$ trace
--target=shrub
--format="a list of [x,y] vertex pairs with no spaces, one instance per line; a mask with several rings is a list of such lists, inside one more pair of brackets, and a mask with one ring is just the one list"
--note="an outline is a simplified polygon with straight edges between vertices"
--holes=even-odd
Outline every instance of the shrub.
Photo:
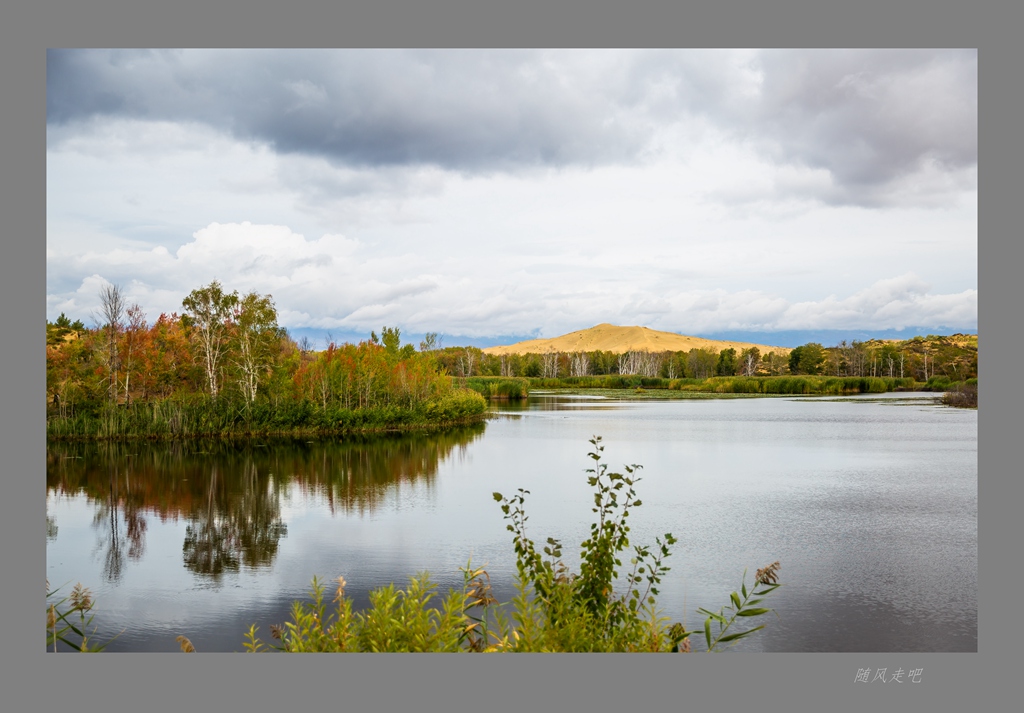
[[470,389],[454,389],[439,399],[426,403],[426,414],[432,420],[442,422],[458,421],[484,413],[487,407],[487,402],[480,394]]
[[466,387],[480,394],[486,398],[504,400],[521,400],[527,398],[529,389],[529,380],[521,377],[470,377],[465,380]]
[[967,382],[963,384],[959,384],[944,393],[942,397],[942,403],[950,406],[962,408],[978,408],[978,390],[975,378],[974,383]]
[[930,377],[926,382],[923,390],[934,391],[947,391],[951,387],[952,381],[948,376],[942,375]]

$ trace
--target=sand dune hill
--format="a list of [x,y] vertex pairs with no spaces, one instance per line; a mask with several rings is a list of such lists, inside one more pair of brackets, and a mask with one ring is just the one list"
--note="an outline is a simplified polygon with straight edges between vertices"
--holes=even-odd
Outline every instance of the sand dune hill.
[[572,352],[607,351],[619,354],[633,350],[657,352],[668,351],[688,351],[694,348],[710,348],[719,353],[722,349],[734,348],[738,352],[756,346],[762,354],[773,352],[786,356],[793,350],[789,348],[739,342],[712,340],[660,331],[638,326],[617,326],[605,323],[591,328],[574,332],[556,338],[529,340],[510,345],[489,347],[481,350],[485,353],[497,355],[519,353]]

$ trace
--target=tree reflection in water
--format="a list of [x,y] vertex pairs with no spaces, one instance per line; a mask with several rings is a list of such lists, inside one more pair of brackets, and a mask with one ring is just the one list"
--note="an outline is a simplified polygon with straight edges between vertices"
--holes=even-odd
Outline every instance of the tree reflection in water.
[[251,456],[246,457],[237,471],[238,477],[237,488],[226,487],[217,464],[211,465],[208,480],[206,504],[189,515],[183,552],[185,566],[193,572],[218,579],[226,571],[238,571],[241,564],[251,568],[271,565],[277,553],[280,539],[287,535],[287,527],[280,515],[280,491],[273,487],[273,480],[267,476],[260,477],[258,467]]
[[183,557],[185,565],[191,571],[218,579],[226,571],[237,571],[239,567],[239,559],[236,552],[237,548],[229,528],[223,524],[216,507],[216,495],[218,491],[218,467],[212,466],[208,480],[206,506],[189,515],[190,522],[186,527],[186,532],[183,548]]
[[145,553],[145,535],[147,524],[137,488],[133,488],[133,481],[136,477],[128,461],[129,455],[119,460],[109,459],[106,464],[106,487],[102,496],[95,498],[97,506],[92,523],[99,533],[95,552],[102,551],[103,571],[104,577],[111,582],[120,582],[127,560],[139,561]]
[[[295,493],[323,498],[332,513],[361,514],[374,511],[392,491],[412,482],[432,487],[439,465],[454,454],[463,455],[468,445],[485,431],[483,424],[442,433],[354,438],[308,442],[292,440],[230,441],[196,441],[169,443],[49,443],[47,454],[47,487],[56,494],[85,494],[94,505],[94,524],[99,532],[104,574],[111,581],[119,581],[127,563],[144,557],[148,515],[171,521],[186,520],[182,554],[184,567],[202,577],[218,582],[227,573],[272,566],[288,527],[281,515],[281,499]],[[48,532],[56,532],[57,523],[48,517]]]

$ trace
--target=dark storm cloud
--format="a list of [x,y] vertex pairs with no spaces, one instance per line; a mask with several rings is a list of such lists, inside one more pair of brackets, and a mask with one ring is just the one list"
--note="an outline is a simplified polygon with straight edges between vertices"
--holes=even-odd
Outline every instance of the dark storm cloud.
[[977,164],[977,56],[974,50],[937,52],[901,51],[764,52],[759,62],[763,75],[762,95],[746,131],[781,161],[830,171],[836,191],[822,196],[827,202],[884,203],[884,190],[894,182],[930,168],[940,173],[969,169]]
[[830,204],[884,205],[894,189],[943,194],[957,181],[940,178],[977,165],[977,57],[975,51],[769,51],[749,54],[720,52],[367,51],[148,51],[50,50],[47,71],[48,121],[55,141],[89,117],[121,117],[207,124],[243,140],[266,142],[280,152],[322,156],[336,163],[363,166],[430,164],[461,171],[513,170],[529,166],[595,165],[635,161],[663,129],[681,125],[684,135],[704,125],[753,149],[773,163],[828,171],[831,185],[793,189]]
[[545,62],[543,53],[526,52],[258,51],[49,51],[48,56],[48,123],[58,126],[96,115],[207,123],[243,139],[267,141],[278,150],[331,157],[344,162],[367,165],[431,163],[458,169],[502,168],[524,164],[557,164],[609,160],[631,155],[645,139],[642,129],[616,119],[613,98],[603,95],[597,77],[562,77],[566,67]]

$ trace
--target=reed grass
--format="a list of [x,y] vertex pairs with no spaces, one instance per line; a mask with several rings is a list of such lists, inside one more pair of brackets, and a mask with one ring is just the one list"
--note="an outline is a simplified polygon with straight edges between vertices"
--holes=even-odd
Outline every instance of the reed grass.
[[56,596],[63,586],[51,591],[48,580],[46,586],[47,614],[47,634],[46,649],[58,652],[58,644],[63,644],[72,651],[85,652],[99,652],[104,650],[113,639],[99,644],[91,642],[90,637],[96,633],[92,623],[96,614],[92,613],[95,603],[92,592],[80,583],[76,584],[68,595],[56,601]]
[[914,389],[915,385],[913,378],[863,377],[831,377],[807,375],[794,376],[739,376],[713,377],[706,379],[675,379],[669,384],[670,389],[695,392],[800,395],[838,395],[864,393],[880,393]]
[[181,439],[213,437],[290,435],[295,436],[365,433],[442,428],[482,420],[487,402],[478,394],[468,389],[454,389],[440,397],[409,408],[395,405],[355,409],[329,404],[325,407],[309,400],[283,401],[277,404],[258,402],[248,405],[238,401],[202,398],[158,401],[123,405],[105,405],[92,412],[79,412],[66,417],[52,416],[47,420],[47,437],[54,440]]
[[638,388],[651,389],[668,389],[671,383],[669,379],[657,377],[644,377],[637,375],[592,375],[584,376],[551,378],[533,377],[528,379],[530,388],[544,389],[582,388],[593,389],[634,389]]
[[486,398],[492,400],[507,400],[511,401],[527,399],[529,392],[530,380],[524,377],[469,377],[464,380],[466,388],[471,389]]

